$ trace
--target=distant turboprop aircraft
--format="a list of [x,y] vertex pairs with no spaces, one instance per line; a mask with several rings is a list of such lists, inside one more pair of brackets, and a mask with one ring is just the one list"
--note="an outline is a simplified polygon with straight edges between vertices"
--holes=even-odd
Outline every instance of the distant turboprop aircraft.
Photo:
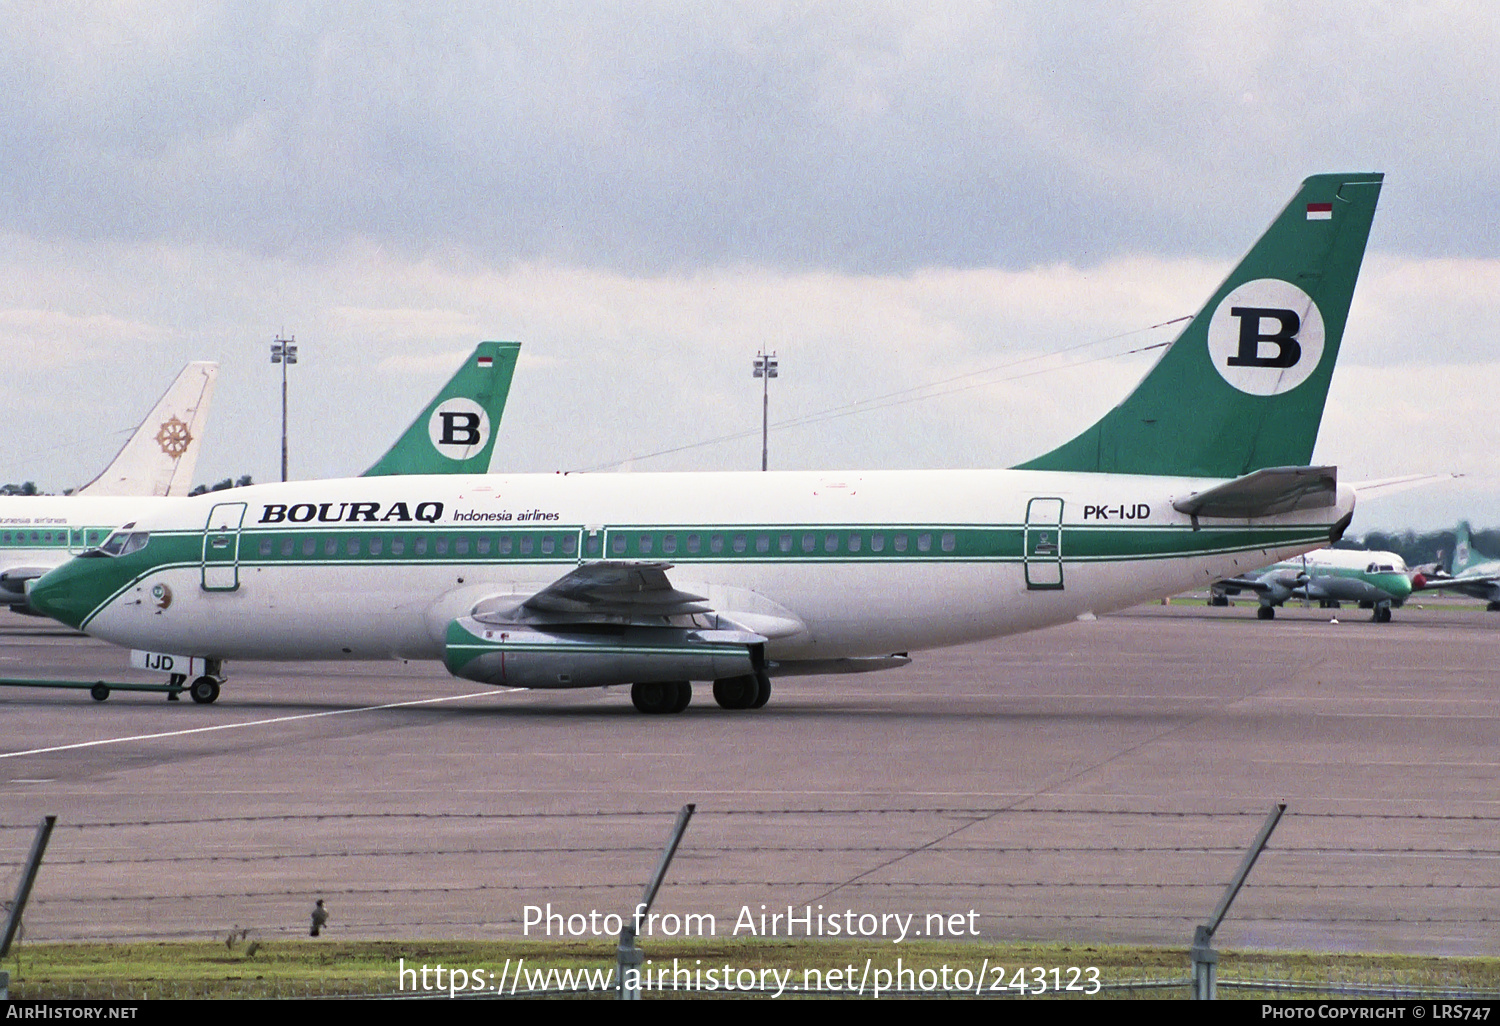
[[1274,619],[1276,607],[1291,599],[1316,600],[1323,608],[1338,608],[1342,602],[1355,602],[1362,608],[1372,608],[1375,622],[1390,622],[1392,608],[1401,606],[1413,590],[1412,575],[1399,555],[1391,552],[1336,549],[1320,549],[1295,558],[1280,562],[1262,571],[1224,580],[1211,587],[1210,605],[1228,605],[1227,596],[1246,590],[1255,592],[1261,601],[1257,614],[1260,619]]

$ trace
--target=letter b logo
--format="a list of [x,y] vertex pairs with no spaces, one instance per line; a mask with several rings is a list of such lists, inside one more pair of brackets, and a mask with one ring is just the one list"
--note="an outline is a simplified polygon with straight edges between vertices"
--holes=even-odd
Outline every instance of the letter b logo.
[[443,422],[438,445],[455,445],[470,446],[479,444],[481,436],[479,431],[480,415],[470,412],[454,412],[450,411],[437,414]]
[[467,398],[453,398],[443,402],[434,410],[429,422],[429,437],[435,449],[444,457],[455,460],[465,460],[477,455],[489,440],[491,427],[487,413],[480,405]]
[[1311,297],[1293,284],[1276,279],[1259,279],[1239,285],[1222,300],[1211,317],[1207,332],[1207,348],[1215,370],[1234,388],[1253,395],[1270,396],[1288,392],[1302,383],[1318,368],[1323,355],[1325,332],[1321,314]]
[[[1300,360],[1301,347],[1296,337],[1301,325],[1300,317],[1292,310],[1233,306],[1230,312],[1233,317],[1240,319],[1239,347],[1236,355],[1228,358],[1225,365],[1276,368],[1290,368]],[[1272,334],[1265,333],[1262,321],[1275,320],[1279,326]],[[1269,356],[1262,355],[1261,343],[1270,343],[1276,347],[1276,354]]]

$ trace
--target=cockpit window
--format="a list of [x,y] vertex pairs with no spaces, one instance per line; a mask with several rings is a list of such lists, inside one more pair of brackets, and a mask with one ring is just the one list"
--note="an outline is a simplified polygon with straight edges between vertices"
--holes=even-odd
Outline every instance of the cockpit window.
[[134,532],[122,529],[112,533],[96,551],[112,557],[128,555],[145,547],[149,540],[149,532]]

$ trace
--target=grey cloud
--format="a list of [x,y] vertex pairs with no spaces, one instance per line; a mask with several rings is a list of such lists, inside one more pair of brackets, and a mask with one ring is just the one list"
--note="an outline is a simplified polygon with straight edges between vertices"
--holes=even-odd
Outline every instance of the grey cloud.
[[1333,4],[1245,4],[1225,11],[1128,4],[686,4],[324,5],[163,4],[123,21],[101,4],[73,28],[49,9],[15,4],[0,69],[0,217],[6,230],[60,239],[150,240],[230,246],[268,254],[314,252],[364,238],[411,253],[461,248],[492,260],[543,258],[636,271],[737,264],[891,273],[922,266],[1023,266],[1065,258],[1078,262],[1135,250],[1229,258],[1307,172],[1353,168],[1391,171],[1393,187],[1419,192],[1439,216],[1389,218],[1376,243],[1417,254],[1494,255],[1498,244],[1490,225],[1500,163],[1488,122],[1496,97],[1496,15],[1467,11],[1462,23],[1403,5],[1378,6],[1360,20],[1334,16]]

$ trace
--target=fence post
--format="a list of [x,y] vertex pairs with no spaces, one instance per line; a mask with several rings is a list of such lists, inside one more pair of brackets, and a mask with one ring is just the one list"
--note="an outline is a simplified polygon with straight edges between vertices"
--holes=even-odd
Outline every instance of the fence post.
[[9,913],[0,940],[0,958],[6,957],[17,933],[50,835],[57,819],[56,815],[47,815],[39,826]]
[[1278,803],[1272,810],[1208,921],[1196,927],[1190,954],[1193,969],[1192,988],[1192,1000],[1216,1000],[1216,972],[1219,956],[1212,946],[1213,936],[1269,839],[1286,807],[1286,803]]
[[[643,964],[644,954],[636,943],[639,923],[644,919],[662,883],[696,805],[690,802],[680,810],[654,874],[644,890],[641,900],[629,914],[624,916],[617,949],[617,987],[620,1000],[640,1000],[639,967]],[[626,985],[627,972],[632,974],[633,985]]]

